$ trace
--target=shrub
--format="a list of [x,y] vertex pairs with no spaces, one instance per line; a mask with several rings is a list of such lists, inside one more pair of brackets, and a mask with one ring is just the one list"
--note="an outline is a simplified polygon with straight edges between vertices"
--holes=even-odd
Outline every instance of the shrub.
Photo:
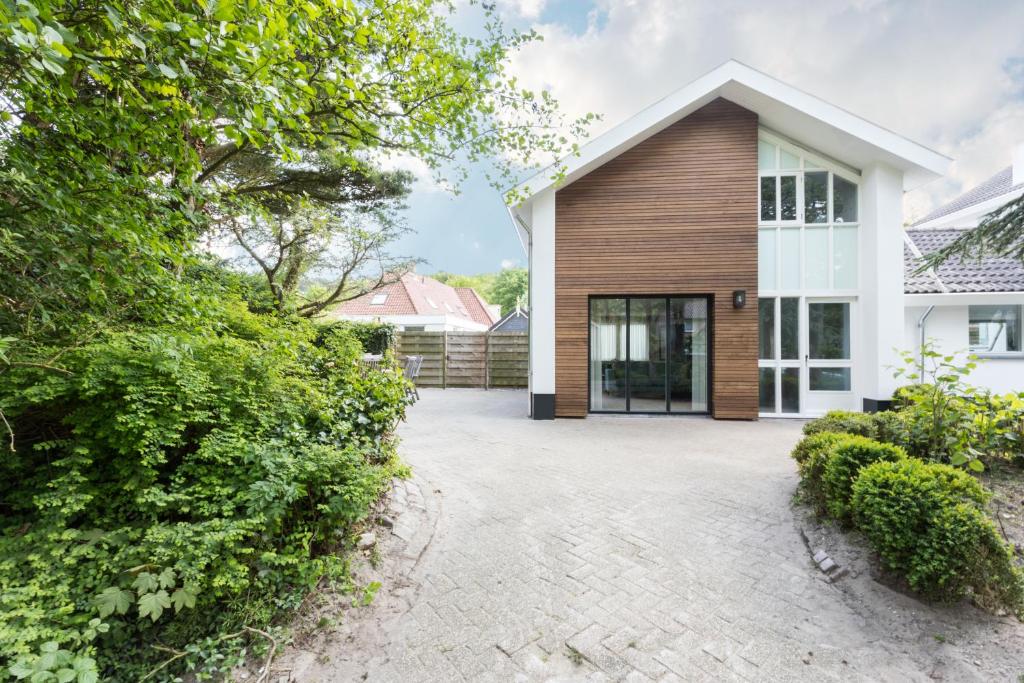
[[1024,576],[1014,564],[1013,551],[1001,538],[992,522],[982,510],[989,495],[976,480],[964,471],[942,464],[925,463],[916,459],[902,459],[894,462],[878,462],[864,468],[854,484],[851,505],[857,525],[876,549],[887,567],[904,575],[913,589],[933,599],[951,602],[971,593],[984,607],[1011,609],[1019,614],[1024,606]]
[[801,479],[801,489],[808,502],[820,513],[825,512],[825,505],[822,487],[822,478],[824,466],[836,445],[851,436],[851,434],[831,432],[821,432],[804,437],[795,447],[791,455],[798,464],[798,469]]
[[394,349],[397,339],[397,334],[395,326],[389,323],[352,321],[337,321],[322,325],[318,329],[317,338],[313,341],[318,345],[323,345],[327,339],[336,334],[356,339],[364,352],[369,354],[382,355]]
[[405,408],[404,380],[394,367],[364,374],[357,362],[362,349],[353,337],[340,329],[314,346],[316,330],[305,321],[277,321],[248,313],[243,306],[232,306],[206,330],[152,329],[111,333],[63,354],[61,373],[26,365],[10,368],[0,389],[0,407],[14,425],[18,451],[0,459],[0,498],[6,502],[0,529],[0,661],[21,672],[33,671],[53,659],[44,648],[60,647],[61,659],[96,668],[104,680],[137,680],[167,656],[150,645],[181,649],[247,624],[266,624],[276,611],[295,604],[322,576],[343,577],[345,562],[330,552],[367,513],[395,468],[390,432]]
[[904,415],[897,411],[888,410],[870,414],[874,427],[874,438],[879,441],[901,446],[905,448],[908,440],[908,429]]
[[828,513],[836,519],[846,522],[850,521],[850,510],[849,506],[852,487],[862,468],[879,461],[898,461],[907,457],[903,448],[890,444],[884,444],[862,436],[851,436],[834,445],[823,467],[822,478],[822,491]]
[[802,431],[807,436],[824,432],[846,433],[866,437],[874,437],[876,433],[875,422],[871,414],[838,410],[832,410],[822,417],[813,420],[805,424]]

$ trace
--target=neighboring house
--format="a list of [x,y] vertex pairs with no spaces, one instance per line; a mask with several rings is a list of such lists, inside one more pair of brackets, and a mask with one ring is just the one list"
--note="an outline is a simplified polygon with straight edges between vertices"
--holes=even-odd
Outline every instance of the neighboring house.
[[913,224],[914,229],[945,228],[962,228],[975,227],[984,216],[1024,193],[1024,143],[1015,148],[1011,165],[1003,169],[987,180],[953,200],[941,206]]
[[1013,164],[980,185],[934,211],[906,231],[905,260],[905,348],[917,348],[926,340],[933,342],[937,350],[949,354],[970,351],[983,360],[968,378],[969,383],[1001,392],[1024,390],[1024,341],[1022,337],[1022,312],[1024,305],[1024,264],[1014,258],[952,259],[935,269],[919,273],[919,258],[943,247],[965,231],[976,227],[982,217],[1024,193],[1024,144],[1015,150]]
[[515,309],[493,325],[490,332],[529,332],[529,320],[527,312],[517,306]]
[[335,310],[335,316],[342,319],[389,322],[401,330],[414,331],[486,331],[499,319],[500,306],[487,304],[472,288],[454,288],[429,277],[408,272],[397,281],[355,299],[345,302]]
[[729,62],[584,145],[577,156],[564,160],[564,180],[550,168],[515,188],[521,201],[509,209],[530,263],[530,410],[533,418],[581,417],[594,412],[709,413],[717,418],[753,419],[762,416],[810,416],[833,408],[874,410],[887,404],[897,384],[892,368],[901,365],[898,349],[907,349],[902,194],[944,175],[951,159],[737,62]]

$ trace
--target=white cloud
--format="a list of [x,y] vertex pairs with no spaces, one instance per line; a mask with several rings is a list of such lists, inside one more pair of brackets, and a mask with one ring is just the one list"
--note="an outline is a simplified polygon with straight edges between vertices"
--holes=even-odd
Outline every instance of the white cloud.
[[501,259],[500,266],[502,270],[510,269],[516,267],[518,263],[518,260],[510,259]]
[[410,172],[414,178],[412,191],[422,193],[451,192],[452,188],[447,182],[437,179],[427,163],[418,157],[402,154],[393,154],[379,159],[378,164],[385,170],[402,170]]
[[503,11],[511,13],[525,19],[535,19],[539,17],[543,11],[546,4],[546,0],[499,0],[499,6]]
[[958,159],[949,178],[907,196],[908,215],[918,213],[1006,167],[1012,146],[1024,138],[1024,3],[991,1],[975,3],[896,0],[860,0],[844,4],[781,0],[769,3],[734,0],[683,3],[672,0],[597,0],[600,22],[593,15],[584,34],[576,34],[557,23],[537,26],[545,38],[512,57],[511,69],[527,87],[550,89],[571,117],[592,111],[606,115],[594,133],[610,127],[728,59],[735,58],[890,129]]

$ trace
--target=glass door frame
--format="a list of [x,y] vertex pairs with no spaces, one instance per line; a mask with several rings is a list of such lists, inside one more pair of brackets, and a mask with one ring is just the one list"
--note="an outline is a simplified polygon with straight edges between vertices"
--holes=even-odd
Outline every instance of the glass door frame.
[[[587,413],[598,415],[611,414],[646,415],[710,415],[713,411],[713,363],[714,297],[710,294],[680,294],[592,294],[587,297]],[[666,343],[671,339],[671,299],[704,299],[706,303],[707,339],[706,377],[707,409],[702,411],[672,411],[671,406],[671,392],[669,380],[669,369],[671,362],[667,355],[666,364],[665,393],[666,407],[665,411],[633,411],[629,410],[631,388],[629,377],[631,363],[629,356],[631,327],[630,312],[630,299],[643,299],[664,300],[666,305]],[[592,300],[624,299],[626,304],[625,325],[626,334],[625,347],[627,352],[625,363],[625,410],[596,410],[591,407],[592,387],[591,357],[592,349]]]
[[[858,297],[836,295],[826,296],[802,296],[801,312],[802,318],[802,357],[805,369],[801,378],[801,412],[806,416],[816,416],[833,409],[856,409],[857,377],[855,361],[858,355]],[[849,359],[819,359],[810,357],[810,317],[809,312],[811,304],[828,304],[831,303],[848,305],[849,345]],[[850,386],[849,390],[810,389],[810,372],[812,368],[850,368]]]
[[[758,307],[761,299],[773,299],[773,349],[775,357],[771,359],[760,359],[760,343],[758,349],[758,366],[759,380],[761,369],[770,368],[774,370],[774,412],[758,412],[760,418],[791,418],[804,419],[819,415],[831,409],[855,409],[857,384],[856,361],[859,353],[858,344],[858,296],[819,294],[806,295],[798,294],[773,293],[758,297]],[[809,305],[817,303],[840,303],[849,305],[850,359],[810,359],[809,318]],[[783,299],[798,299],[798,357],[794,359],[781,359],[781,307]],[[850,389],[846,391],[810,389],[810,368],[850,368]],[[782,375],[785,368],[799,368],[799,410],[795,412],[782,412]],[[830,405],[821,405],[829,399],[833,399]]]
[[[805,398],[804,388],[806,369],[804,358],[806,346],[806,325],[805,296],[780,294],[758,297],[758,313],[760,317],[760,302],[764,299],[773,300],[773,320],[772,339],[773,359],[760,358],[760,339],[758,345],[758,393],[760,397],[760,373],[762,369],[770,369],[774,372],[773,391],[773,403],[775,410],[771,412],[761,412],[759,407],[759,417],[774,417],[797,418],[802,417]],[[797,358],[782,358],[782,299],[797,299]],[[798,399],[799,410],[795,412],[783,412],[782,407],[783,402],[782,391],[784,369],[798,369]],[[760,319],[758,323],[760,334]]]

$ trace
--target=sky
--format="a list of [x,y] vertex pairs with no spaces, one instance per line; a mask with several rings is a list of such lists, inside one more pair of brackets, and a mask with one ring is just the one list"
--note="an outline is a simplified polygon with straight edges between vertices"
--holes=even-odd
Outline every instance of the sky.
[[[904,217],[911,220],[1009,166],[1013,147],[1024,142],[1024,3],[1020,0],[857,0],[851,1],[761,0],[497,0],[498,11],[509,28],[534,29],[545,38],[510,56],[510,70],[527,88],[549,90],[570,118],[592,111],[603,117],[591,130],[595,136],[728,60],[733,58],[955,159],[949,176],[905,195]],[[414,231],[395,250],[427,261],[418,272],[445,271],[470,274],[526,265],[526,258],[498,192],[474,168],[456,196],[416,167],[417,179],[406,216]],[[478,14],[459,0],[455,22],[470,27]]]

